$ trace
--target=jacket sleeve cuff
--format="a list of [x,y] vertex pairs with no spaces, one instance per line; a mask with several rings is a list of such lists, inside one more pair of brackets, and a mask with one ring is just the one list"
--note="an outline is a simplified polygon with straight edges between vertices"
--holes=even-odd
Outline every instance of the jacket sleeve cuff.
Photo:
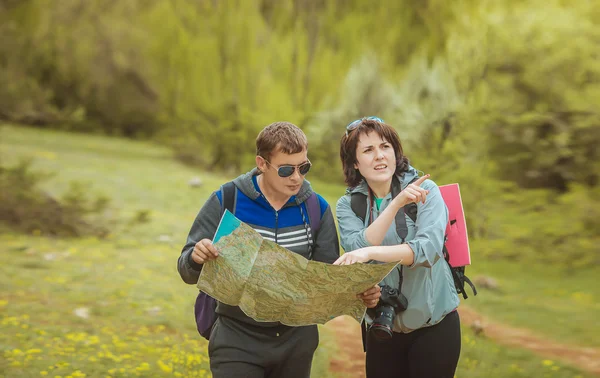
[[193,250],[190,250],[187,255],[187,261],[189,266],[193,269],[197,271],[201,271],[202,267],[202,264],[199,264],[194,261],[192,257],[192,254]]
[[410,248],[413,254],[413,263],[409,266],[406,267],[410,269],[411,269],[418,265],[417,253],[414,251],[416,251],[418,247],[417,243],[413,240],[411,240],[406,243]]
[[366,229],[364,229],[359,232],[357,240],[359,247],[359,248],[363,248],[373,246],[366,238]]

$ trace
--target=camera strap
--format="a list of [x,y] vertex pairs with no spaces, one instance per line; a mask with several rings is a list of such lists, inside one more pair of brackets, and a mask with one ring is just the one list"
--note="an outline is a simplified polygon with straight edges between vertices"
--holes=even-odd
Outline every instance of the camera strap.
[[[398,218],[404,219],[404,211],[400,210],[403,214],[397,214],[396,219],[396,232],[401,238],[403,244],[406,237],[408,229],[405,221],[403,222],[398,222]],[[367,205],[369,209],[369,217],[368,226],[370,226],[374,219],[374,213],[373,209],[374,205],[374,194],[369,186],[369,193],[367,197]],[[363,346],[363,351],[367,351],[367,341],[368,329],[366,321],[364,319],[361,325],[361,330]],[[398,181],[395,176],[392,182],[392,199],[400,192],[401,185]],[[401,292],[402,282],[403,284],[403,265],[400,265],[399,274],[398,291]],[[352,204],[354,212],[357,213],[357,210],[354,209],[356,200],[352,199]],[[366,210],[363,205],[362,209],[363,219],[366,215]],[[401,230],[403,226],[405,230]],[[364,199],[362,203],[364,205]]]

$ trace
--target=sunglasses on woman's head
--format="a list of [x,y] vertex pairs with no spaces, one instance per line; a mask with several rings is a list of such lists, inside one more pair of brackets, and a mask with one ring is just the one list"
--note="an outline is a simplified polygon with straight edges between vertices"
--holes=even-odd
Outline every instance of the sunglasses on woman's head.
[[296,169],[298,169],[299,174],[303,176],[307,174],[311,167],[311,163],[312,162],[308,161],[299,165],[284,165],[276,166],[272,164],[267,160],[265,160],[268,164],[274,168],[276,168],[278,173],[279,177],[285,178],[289,177],[293,174]]
[[363,120],[373,120],[381,123],[385,123],[384,122],[381,118],[373,116],[368,116],[370,117],[364,117],[351,122],[346,127],[346,136],[348,136],[348,134],[359,126]]

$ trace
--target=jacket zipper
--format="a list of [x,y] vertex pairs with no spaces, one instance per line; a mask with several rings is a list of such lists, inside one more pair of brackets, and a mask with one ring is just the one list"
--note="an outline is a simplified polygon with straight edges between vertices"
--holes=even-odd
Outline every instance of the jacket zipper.
[[264,195],[265,194],[259,193],[274,211],[275,213],[275,220],[276,218],[275,227],[275,243],[278,243],[278,211],[274,209],[272,205],[269,202]]
[[275,225],[275,243],[278,244],[278,211],[275,211],[275,216],[276,220]]

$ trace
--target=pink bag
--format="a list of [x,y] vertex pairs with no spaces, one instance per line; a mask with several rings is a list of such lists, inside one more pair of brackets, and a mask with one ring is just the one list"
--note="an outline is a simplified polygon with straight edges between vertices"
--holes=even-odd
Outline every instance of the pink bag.
[[471,264],[470,251],[469,247],[466,221],[459,188],[458,183],[439,186],[442,196],[449,212],[449,222],[446,229],[447,240],[445,244],[450,256],[449,262],[452,267],[459,267]]

